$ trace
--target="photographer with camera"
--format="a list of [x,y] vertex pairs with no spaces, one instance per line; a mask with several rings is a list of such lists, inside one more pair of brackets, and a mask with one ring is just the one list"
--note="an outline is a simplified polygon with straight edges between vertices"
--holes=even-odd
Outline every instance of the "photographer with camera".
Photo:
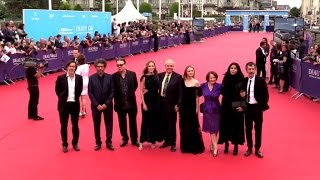
[[39,120],[43,120],[44,118],[39,116],[38,113],[39,94],[38,79],[42,74],[44,70],[44,65],[43,63],[39,63],[34,66],[29,66],[25,64],[25,72],[27,80],[28,86],[28,90],[30,95],[28,107],[28,119],[31,119],[36,121]]

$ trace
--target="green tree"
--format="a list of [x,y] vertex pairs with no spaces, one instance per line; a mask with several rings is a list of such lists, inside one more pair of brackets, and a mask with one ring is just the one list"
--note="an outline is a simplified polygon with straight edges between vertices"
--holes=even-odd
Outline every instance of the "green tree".
[[76,4],[73,8],[73,10],[79,11],[83,11],[83,9],[80,4]]
[[143,2],[143,4],[142,2],[139,8],[139,12],[142,13],[147,12],[148,13],[152,13],[152,6],[148,3]]
[[171,4],[170,8],[170,12],[169,16],[172,17],[173,17],[175,12],[176,13],[178,14],[179,4],[178,2],[175,2]]
[[10,10],[10,12],[8,15],[8,17],[15,18],[21,18],[22,16],[22,10],[25,9],[47,9],[48,7],[48,3],[42,0],[3,0],[4,3],[5,1],[5,5],[6,9]]
[[291,17],[299,17],[300,15],[300,9],[296,8],[298,7],[294,7],[292,8],[291,8],[289,13]]
[[61,2],[59,8],[59,10],[72,10],[73,9],[71,4],[68,2]]
[[112,5],[111,4],[106,2],[105,5],[105,11],[108,12],[112,12]]
[[2,19],[6,18],[8,14],[7,15],[8,12],[6,6],[5,6],[2,4],[0,4],[0,19]]

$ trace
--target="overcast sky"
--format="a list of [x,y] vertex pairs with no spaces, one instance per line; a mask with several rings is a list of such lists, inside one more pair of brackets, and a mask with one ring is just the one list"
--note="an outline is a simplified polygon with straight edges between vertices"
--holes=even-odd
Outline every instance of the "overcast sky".
[[294,7],[295,6],[299,8],[301,6],[302,0],[277,0],[278,4],[281,5],[289,5],[290,7]]

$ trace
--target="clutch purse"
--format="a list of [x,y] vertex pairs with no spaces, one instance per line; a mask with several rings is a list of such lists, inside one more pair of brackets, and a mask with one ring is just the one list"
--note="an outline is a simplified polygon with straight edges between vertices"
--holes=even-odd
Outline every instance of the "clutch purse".
[[246,107],[246,102],[244,101],[235,101],[233,102],[232,103],[232,109],[234,110],[238,108],[239,107],[241,107],[245,109]]

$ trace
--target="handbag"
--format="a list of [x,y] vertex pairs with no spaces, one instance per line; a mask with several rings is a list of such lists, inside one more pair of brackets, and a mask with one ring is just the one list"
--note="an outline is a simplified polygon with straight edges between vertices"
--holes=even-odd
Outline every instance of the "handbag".
[[235,101],[233,102],[232,103],[232,109],[235,110],[239,107],[242,107],[244,110],[247,106],[245,101]]
[[201,103],[200,106],[200,112],[203,113],[204,109],[204,103]]

